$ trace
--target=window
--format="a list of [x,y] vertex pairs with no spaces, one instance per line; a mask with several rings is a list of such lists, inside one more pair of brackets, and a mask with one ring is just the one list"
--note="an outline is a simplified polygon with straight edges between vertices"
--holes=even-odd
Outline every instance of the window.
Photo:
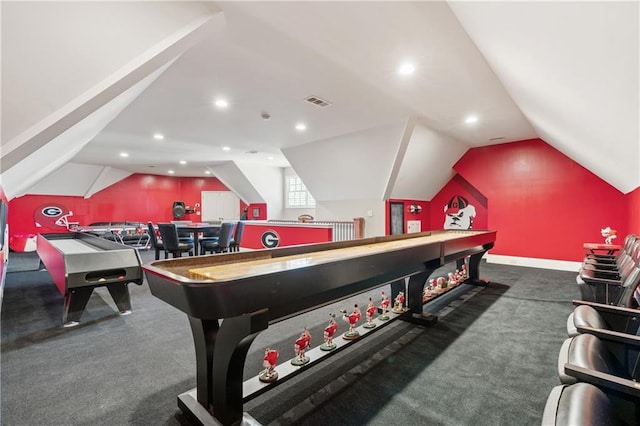
[[311,195],[302,181],[298,176],[287,176],[287,208],[314,208],[316,205],[315,199]]

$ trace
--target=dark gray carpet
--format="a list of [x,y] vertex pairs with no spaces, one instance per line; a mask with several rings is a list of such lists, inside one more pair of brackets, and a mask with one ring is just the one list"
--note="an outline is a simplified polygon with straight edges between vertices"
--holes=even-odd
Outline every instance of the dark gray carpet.
[[[558,383],[556,364],[558,351],[565,336],[565,319],[572,309],[571,300],[578,297],[574,273],[508,266],[482,264],[482,274],[493,282],[487,287],[468,294],[440,312],[440,321],[429,329],[398,321],[245,405],[246,411],[263,424],[354,425],[366,424],[487,425],[539,425],[547,394]],[[8,425],[185,425],[189,423],[177,408],[176,395],[195,387],[195,354],[186,315],[150,295],[147,286],[130,285],[134,313],[125,317],[117,315],[111,298],[103,288],[95,291],[77,328],[61,329],[62,298],[46,271],[8,272],[2,309],[1,342],[1,424]],[[254,341],[245,366],[246,378],[259,373],[265,346],[279,348],[282,361],[293,356],[293,342],[305,325],[311,329],[317,347],[329,312],[366,302],[367,294],[273,325]],[[143,260],[150,262],[154,254],[142,251]],[[11,253],[10,263],[18,261],[19,254]],[[379,289],[371,293],[378,299]]]
[[40,260],[38,256],[35,252],[23,253],[18,253],[10,252],[10,256],[11,262],[8,263],[7,268],[7,273],[20,272],[30,271],[37,270],[40,266]]

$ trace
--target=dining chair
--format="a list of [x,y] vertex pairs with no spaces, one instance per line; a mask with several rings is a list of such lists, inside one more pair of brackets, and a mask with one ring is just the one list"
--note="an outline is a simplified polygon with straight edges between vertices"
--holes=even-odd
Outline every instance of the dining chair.
[[224,253],[229,251],[231,240],[233,233],[234,225],[236,224],[229,222],[224,222],[221,226],[218,236],[218,240],[216,241],[208,240],[210,241],[202,241],[200,248],[200,253],[205,254],[208,252],[215,253]]
[[186,243],[181,243],[179,239],[177,227],[175,224],[169,223],[158,223],[158,227],[162,240],[165,252],[165,259],[168,258],[168,253],[171,253],[173,257],[181,257],[183,252],[188,252],[190,256],[193,256],[193,246]]
[[209,231],[203,231],[201,236],[199,240],[200,245],[202,246],[202,243],[206,241],[213,243],[217,242],[219,238],[219,236],[220,228],[219,228]]
[[180,244],[181,243],[185,243],[192,247],[193,247],[194,243],[194,238],[190,230],[186,230],[182,229],[178,226],[177,229]]
[[233,236],[230,243],[230,248],[229,248],[231,252],[239,251],[241,243],[243,232],[245,226],[245,222],[241,221],[239,221],[236,226],[234,230]]
[[[152,222],[148,222],[147,227],[148,225],[148,232],[150,239],[151,244],[151,248],[155,250],[155,260],[159,260],[160,255],[160,251],[165,251],[164,246],[162,242],[158,240],[157,233],[156,235],[156,230]],[[166,257],[166,251],[165,253],[165,259]]]

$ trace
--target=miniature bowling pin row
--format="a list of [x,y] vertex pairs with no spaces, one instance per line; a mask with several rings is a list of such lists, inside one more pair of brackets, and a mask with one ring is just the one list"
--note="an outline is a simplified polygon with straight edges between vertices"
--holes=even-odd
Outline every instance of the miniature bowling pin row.
[[[311,347],[311,335],[306,326],[294,343],[294,347],[295,357],[291,360],[291,364],[298,366],[306,365],[311,359],[306,355],[306,351]],[[275,369],[279,355],[278,350],[267,348],[263,360],[263,365],[264,369],[259,375],[259,380],[267,383],[272,382],[278,379],[278,374]],[[362,317],[362,312],[356,303],[350,313],[346,310],[340,310],[343,320],[348,323],[349,329],[341,336],[346,340],[352,340],[359,339],[360,335],[356,328],[358,323]],[[324,329],[323,334],[324,342],[319,348],[324,351],[330,351],[335,350],[338,346],[332,341],[338,329],[338,325],[335,314],[331,313],[329,323]],[[366,317],[366,322],[362,327],[369,328],[373,328],[377,326],[373,321],[377,308],[370,297],[365,311]],[[379,306],[382,314],[377,317],[381,321],[387,321],[391,318],[388,315],[389,308],[391,303],[389,298],[384,291],[381,294],[382,299]],[[401,291],[394,300],[393,306],[391,310],[396,313],[404,313],[405,294]]]
[[423,302],[458,285],[468,278],[467,274],[466,265],[462,265],[462,270],[457,270],[453,273],[451,271],[446,278],[441,276],[437,278],[430,279],[424,288],[423,297]]

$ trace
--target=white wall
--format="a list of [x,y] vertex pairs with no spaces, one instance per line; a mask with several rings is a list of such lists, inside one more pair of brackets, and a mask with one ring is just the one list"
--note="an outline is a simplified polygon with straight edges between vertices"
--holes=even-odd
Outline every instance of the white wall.
[[385,234],[385,205],[384,201],[378,200],[344,200],[326,201],[317,202],[315,219],[321,220],[350,221],[357,217],[363,217],[365,220],[365,228],[364,237],[380,236]]
[[392,123],[329,139],[282,149],[289,162],[317,201],[323,200],[383,199],[405,127],[406,119]]
[[283,219],[284,198],[285,200],[284,189],[284,169],[280,167],[272,167],[259,165],[251,163],[236,163],[246,178],[253,186],[267,204],[267,219]]
[[389,198],[403,199],[431,200],[440,190],[455,174],[452,167],[468,149],[467,145],[441,133],[434,131],[419,121],[415,126],[402,162],[401,167]]

